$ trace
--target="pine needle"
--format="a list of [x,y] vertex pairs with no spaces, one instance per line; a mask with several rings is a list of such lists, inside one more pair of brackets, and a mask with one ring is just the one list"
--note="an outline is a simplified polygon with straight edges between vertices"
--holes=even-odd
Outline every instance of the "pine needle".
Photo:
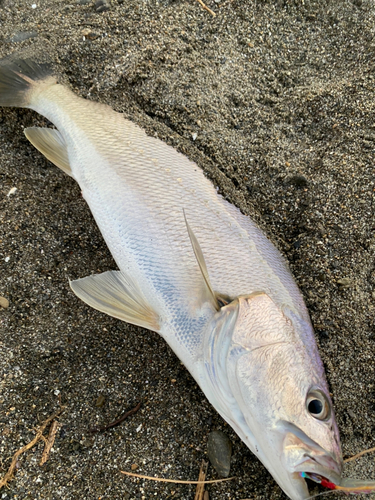
[[205,491],[204,482],[206,477],[208,466],[208,462],[203,461],[202,459],[201,469],[200,467],[199,475],[198,479],[199,483],[197,486],[195,495],[194,500],[203,500]]
[[344,460],[344,463],[347,463],[353,461],[362,456],[368,453],[375,452],[375,447],[373,447],[373,448],[362,451],[355,455],[349,458]]
[[202,0],[198,0],[198,1],[204,9],[208,11],[211,15],[215,17],[216,15],[210,8],[206,6]]
[[150,480],[160,482],[164,482],[180,484],[209,484],[218,483],[235,479],[235,477],[226,478],[222,479],[215,480],[201,481],[192,481],[178,480],[161,478],[150,476],[142,475],[134,473],[124,471],[120,471],[122,474],[136,478]]

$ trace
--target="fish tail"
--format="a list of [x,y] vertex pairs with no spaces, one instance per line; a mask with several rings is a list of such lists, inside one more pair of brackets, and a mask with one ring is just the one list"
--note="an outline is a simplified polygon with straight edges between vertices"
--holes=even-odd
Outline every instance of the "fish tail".
[[50,66],[46,64],[40,64],[30,60],[17,60],[10,62],[0,61],[0,106],[13,107],[32,107],[34,101],[42,90],[56,83],[56,79]]

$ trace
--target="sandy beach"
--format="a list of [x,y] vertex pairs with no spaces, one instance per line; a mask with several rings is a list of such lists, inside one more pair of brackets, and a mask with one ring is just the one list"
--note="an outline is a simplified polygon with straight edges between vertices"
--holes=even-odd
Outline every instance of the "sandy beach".
[[[285,256],[307,303],[328,379],[341,436],[344,459],[375,445],[375,70],[375,3],[371,0],[208,0],[213,16],[195,0],[77,0],[0,0],[0,58],[19,53],[52,60],[63,81],[80,96],[107,104],[195,161],[224,197],[257,223]],[[287,499],[267,471],[211,406],[186,369],[159,335],[124,323],[89,308],[72,294],[68,281],[116,267],[76,183],[38,153],[22,133],[25,127],[51,125],[42,117],[26,109],[0,108],[0,296],[10,302],[8,308],[0,308],[0,480],[4,475],[15,452],[34,438],[35,428],[64,404],[53,449],[45,465],[41,468],[42,442],[20,457],[14,481],[0,491],[0,499],[93,500],[168,499],[193,500],[196,487],[125,478],[120,470],[160,477],[197,480],[202,459],[207,459],[207,438],[210,431],[223,430],[233,444],[232,481],[207,486],[210,500],[276,500]],[[375,480],[375,454],[345,465],[345,475]],[[117,427],[96,435],[89,431],[115,420],[141,401],[141,409]],[[210,466],[207,479],[218,478]]]

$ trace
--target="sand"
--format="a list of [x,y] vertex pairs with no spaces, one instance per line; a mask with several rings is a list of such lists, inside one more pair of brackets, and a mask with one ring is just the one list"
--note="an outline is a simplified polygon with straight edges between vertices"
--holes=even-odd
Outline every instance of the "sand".
[[[0,57],[16,52],[42,53],[53,60],[66,81],[80,96],[107,103],[196,162],[226,198],[255,220],[287,258],[309,309],[330,384],[345,457],[375,445],[375,393],[374,389],[375,305],[375,204],[374,3],[370,0],[340,0],[208,1],[215,18],[196,1],[86,1],[0,0]],[[270,475],[214,410],[175,355],[156,334],[122,323],[88,308],[70,292],[68,280],[116,268],[76,184],[41,156],[22,134],[23,127],[47,124],[43,118],[28,110],[0,109],[0,295],[9,300],[9,307],[0,311],[0,453],[3,475],[14,452],[33,438],[35,428],[62,404],[66,405],[51,455],[44,467],[39,467],[43,443],[20,458],[14,482],[0,492],[0,499],[193,499],[195,487],[124,478],[119,471],[135,469],[138,473],[183,479],[197,479],[201,460],[206,458],[207,435],[212,430],[225,430],[233,444],[232,471],[234,481],[208,487],[211,500],[228,499],[277,500],[286,498]],[[375,463],[373,454],[345,467],[347,475],[375,479]],[[94,436],[89,429],[111,422],[141,401],[143,407],[117,428]],[[218,477],[211,467],[207,478]]]

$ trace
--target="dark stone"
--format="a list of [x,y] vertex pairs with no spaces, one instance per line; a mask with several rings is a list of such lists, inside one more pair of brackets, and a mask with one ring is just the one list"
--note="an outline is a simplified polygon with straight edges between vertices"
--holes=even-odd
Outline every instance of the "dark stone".
[[230,465],[232,450],[232,446],[231,442],[226,434],[220,431],[214,431],[209,434],[208,438],[207,449],[209,459],[212,465],[217,472],[221,477],[228,477],[230,470]]

